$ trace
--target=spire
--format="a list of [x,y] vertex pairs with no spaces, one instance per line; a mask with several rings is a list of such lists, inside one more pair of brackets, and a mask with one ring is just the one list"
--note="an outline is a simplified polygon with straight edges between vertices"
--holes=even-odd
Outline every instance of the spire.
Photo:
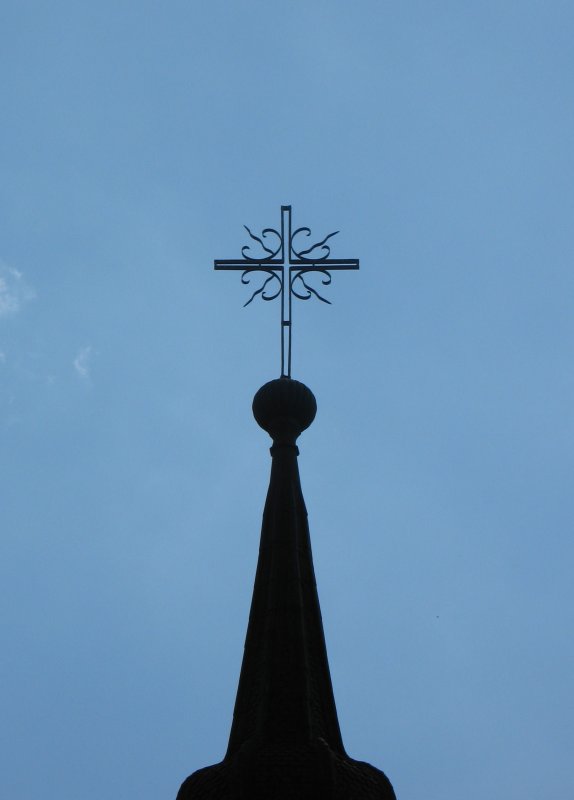
[[273,437],[271,477],[263,518],[259,559],[228,753],[233,754],[252,739],[298,743],[321,739],[338,753],[344,753],[332,689],[312,559],[307,513],[300,485],[295,442],[301,432],[311,424],[316,414],[316,401],[310,390],[301,383],[284,378],[265,384],[254,397],[253,410],[256,421]]
[[395,794],[385,774],[370,765],[353,760],[345,753],[338,722],[330,675],[313,565],[306,510],[299,479],[296,439],[314,420],[317,404],[311,391],[300,382],[284,377],[265,384],[254,397],[253,410],[256,421],[273,438],[271,477],[262,523],[260,550],[241,672],[227,753],[221,763],[197,771],[183,783],[176,800],[336,800],[394,800]]

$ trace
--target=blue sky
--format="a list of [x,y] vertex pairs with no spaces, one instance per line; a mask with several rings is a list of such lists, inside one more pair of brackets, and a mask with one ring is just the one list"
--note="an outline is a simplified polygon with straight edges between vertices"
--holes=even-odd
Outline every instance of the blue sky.
[[4,791],[12,799],[173,798],[184,776],[221,758],[225,751],[239,672],[269,468],[268,439],[251,418],[250,403],[259,385],[279,374],[277,304],[251,303],[238,275],[212,272],[213,259],[239,256],[246,232],[278,224],[280,204],[293,204],[294,221],[321,236],[338,228],[333,257],[361,257],[361,272],[337,274],[327,292],[334,305],[299,303],[295,309],[294,375],[318,396],[318,419],[300,440],[301,468],[333,680],[344,740],[349,753],[385,769],[402,800],[565,798],[573,795],[573,442],[574,7],[569,2],[251,2],[5,2],[0,11],[0,387],[3,503],[0,547],[2,736],[0,754]]

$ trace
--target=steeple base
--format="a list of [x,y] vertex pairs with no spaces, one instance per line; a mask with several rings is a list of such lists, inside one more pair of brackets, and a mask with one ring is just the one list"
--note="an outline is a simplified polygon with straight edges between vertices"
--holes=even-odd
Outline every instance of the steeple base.
[[369,764],[334,753],[324,741],[318,740],[306,745],[263,745],[251,748],[246,746],[233,756],[215,765],[201,769],[194,773],[182,784],[176,800],[397,800],[393,788],[385,774]]

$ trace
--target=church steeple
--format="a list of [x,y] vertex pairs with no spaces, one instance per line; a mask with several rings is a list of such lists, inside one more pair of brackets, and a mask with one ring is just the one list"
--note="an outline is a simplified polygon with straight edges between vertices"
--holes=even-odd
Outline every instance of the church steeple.
[[273,437],[271,477],[263,518],[259,558],[240,678],[227,754],[221,763],[197,771],[183,783],[176,800],[372,800],[394,800],[395,794],[385,774],[370,765],[353,760],[345,753],[338,722],[330,675],[313,565],[306,510],[299,479],[296,439],[314,421],[317,403],[311,391],[300,382],[284,377],[266,384],[256,393],[252,407],[257,422]]
[[312,559],[307,514],[299,479],[296,440],[301,432],[311,424],[316,414],[316,401],[310,390],[299,382],[284,378],[265,384],[254,397],[253,408],[256,421],[273,437],[271,477],[263,518],[259,556],[243,661],[228,752],[231,756],[252,739],[269,742],[290,740],[293,744],[322,739],[336,752],[343,753],[343,748],[331,683]]
[[251,245],[243,246],[241,259],[215,261],[215,269],[242,271],[242,282],[247,285],[255,274],[264,280],[245,305],[258,296],[264,300],[281,299],[281,377],[264,385],[256,394],[252,405],[256,421],[273,439],[271,476],[263,518],[258,564],[240,677],[228,747],[224,761],[193,773],[182,785],[176,800],[396,800],[393,788],[384,773],[366,763],[353,760],[344,751],[331,681],[313,565],[307,515],[299,479],[297,438],[313,421],[317,408],[314,395],[305,385],[291,378],[292,299],[309,300],[312,296],[329,303],[308,280],[319,275],[323,285],[330,285],[332,270],[359,269],[358,259],[331,259],[329,241],[336,231],[306,248],[300,237],[312,235],[308,227],[292,228],[291,206],[282,206],[280,229],[264,228],[259,237],[245,227],[258,249],[253,254]]

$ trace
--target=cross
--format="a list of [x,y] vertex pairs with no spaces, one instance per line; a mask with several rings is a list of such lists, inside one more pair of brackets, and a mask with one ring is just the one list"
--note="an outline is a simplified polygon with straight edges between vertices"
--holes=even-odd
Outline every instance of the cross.
[[281,376],[291,378],[292,322],[292,302],[294,297],[301,300],[307,300],[314,296],[323,302],[331,303],[306,281],[311,272],[322,275],[321,283],[326,286],[331,283],[331,270],[359,270],[359,259],[330,259],[330,247],[327,243],[338,231],[329,234],[321,240],[304,249],[305,242],[295,245],[295,239],[303,235],[308,237],[312,234],[310,228],[302,227],[292,230],[291,206],[281,206],[281,229],[267,228],[263,229],[260,236],[255,235],[248,227],[244,226],[252,240],[258,244],[259,255],[251,255],[253,244],[245,245],[242,249],[243,259],[214,260],[214,270],[234,270],[242,272],[241,280],[243,284],[249,284],[253,273],[262,273],[265,279],[243,306],[249,305],[257,296],[268,302],[280,296],[281,320]]

